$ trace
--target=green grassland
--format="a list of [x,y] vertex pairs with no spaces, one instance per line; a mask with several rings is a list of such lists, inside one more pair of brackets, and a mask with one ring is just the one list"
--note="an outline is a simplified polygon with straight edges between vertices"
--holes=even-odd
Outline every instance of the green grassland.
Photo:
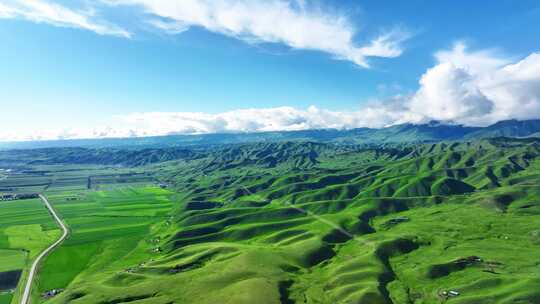
[[[123,212],[141,216],[147,211],[145,204],[126,206],[100,202],[132,200],[128,189],[89,193],[78,207],[75,202],[62,202],[62,195],[52,199],[72,227],[79,227],[81,236],[72,238],[49,259],[40,278],[40,290],[68,285],[65,291],[47,303],[396,303],[540,303],[540,144],[537,139],[494,139],[465,143],[447,143],[366,148],[334,147],[330,145],[297,143],[244,145],[226,148],[218,153],[194,160],[159,163],[151,168],[159,179],[175,186],[178,205],[171,208],[174,217],[156,220],[146,234],[134,231],[131,244],[127,235],[114,234],[115,227],[139,227],[134,223],[118,221],[106,230],[103,222],[89,223],[87,217],[76,214],[104,214],[117,216]],[[70,265],[78,274],[67,274],[45,282],[44,277],[53,277],[55,270],[73,256],[77,257]],[[111,256],[125,256],[111,263]],[[123,241],[107,243],[108,237]],[[457,291],[459,295],[449,296],[448,291]]]
[[[360,146],[297,142],[275,142],[218,146],[194,156],[190,153],[184,158],[153,150],[137,156],[135,163],[146,166],[122,168],[75,164],[29,166],[34,175],[41,170],[53,181],[43,190],[71,229],[71,236],[45,260],[40,270],[33,299],[50,303],[233,303],[364,303],[368,304],[475,303],[540,303],[540,141],[534,138],[522,139],[496,138],[472,142]],[[66,289],[52,299],[39,299],[39,293],[56,288]],[[144,186],[155,179],[170,185],[170,190]],[[49,159],[71,160],[76,155],[64,152]],[[99,151],[98,158],[106,157],[106,152]],[[83,151],[88,158],[92,151]]]

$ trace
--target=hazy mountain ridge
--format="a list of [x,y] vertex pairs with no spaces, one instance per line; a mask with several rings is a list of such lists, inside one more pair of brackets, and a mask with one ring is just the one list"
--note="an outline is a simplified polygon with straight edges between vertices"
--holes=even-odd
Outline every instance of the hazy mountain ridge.
[[[89,164],[131,166],[141,166],[168,161],[181,160],[186,161],[200,159],[198,170],[207,171],[253,165],[259,165],[270,168],[284,164],[289,167],[300,168],[308,168],[318,164],[321,158],[332,157],[345,153],[358,152],[368,149],[378,157],[380,153],[386,153],[389,159],[409,153],[417,153],[414,146],[420,143],[453,143],[482,142],[486,144],[495,141],[505,142],[505,138],[532,138],[540,132],[540,120],[519,121],[511,120],[498,123],[485,128],[474,128],[457,125],[447,125],[436,122],[422,125],[404,124],[381,129],[358,129],[341,131],[335,130],[318,130],[248,134],[225,134],[220,136],[215,134],[196,137],[206,144],[188,144],[184,141],[173,142],[176,137],[144,138],[140,140],[165,140],[159,144],[150,148],[145,145],[135,145],[134,139],[123,139],[134,145],[123,145],[116,147],[66,147],[27,149],[0,151],[0,158],[4,163],[43,164]],[[120,144],[122,140],[113,141],[103,140],[111,143]],[[184,136],[192,141],[195,137]],[[487,138],[494,138],[490,141],[482,141]]]
[[327,129],[320,129],[296,131],[283,131],[252,133],[235,133],[188,135],[175,135],[151,137],[103,139],[86,139],[26,142],[8,142],[0,143],[0,149],[26,149],[56,147],[118,148],[129,149],[159,148],[168,147],[191,147],[259,142],[299,141],[330,142],[352,144],[382,143],[423,142],[432,142],[454,140],[470,140],[482,138],[503,136],[510,137],[527,137],[540,132],[540,119],[522,121],[514,120],[501,121],[486,127],[470,127],[433,121],[426,124],[401,124],[379,129],[361,128],[347,130]]

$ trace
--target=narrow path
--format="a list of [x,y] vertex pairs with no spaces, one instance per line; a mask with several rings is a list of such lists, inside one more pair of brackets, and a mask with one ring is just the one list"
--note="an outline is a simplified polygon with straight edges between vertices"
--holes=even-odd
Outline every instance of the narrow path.
[[32,284],[37,271],[38,266],[40,262],[44,257],[55,249],[60,243],[66,239],[69,233],[68,229],[49,202],[46,197],[40,194],[40,198],[44,203],[47,208],[55,220],[61,228],[63,232],[62,236],[55,242],[43,251],[34,261],[29,272],[26,284],[23,295],[20,302],[22,304],[29,304]]

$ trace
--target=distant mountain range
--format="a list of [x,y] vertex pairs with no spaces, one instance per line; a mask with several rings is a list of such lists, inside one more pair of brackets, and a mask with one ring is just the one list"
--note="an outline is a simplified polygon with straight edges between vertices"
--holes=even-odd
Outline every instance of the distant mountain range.
[[149,148],[200,146],[259,142],[304,141],[332,143],[363,144],[454,141],[470,140],[493,137],[531,137],[540,136],[540,119],[533,120],[511,120],[501,121],[486,127],[468,127],[460,125],[446,124],[435,121],[424,124],[401,124],[379,129],[367,128],[361,128],[345,130],[329,129],[248,133],[233,133],[190,135],[177,135],[131,138],[97,139],[59,140],[45,141],[13,142],[0,142],[0,149],[24,149],[62,147],[114,148],[132,148],[136,149]]

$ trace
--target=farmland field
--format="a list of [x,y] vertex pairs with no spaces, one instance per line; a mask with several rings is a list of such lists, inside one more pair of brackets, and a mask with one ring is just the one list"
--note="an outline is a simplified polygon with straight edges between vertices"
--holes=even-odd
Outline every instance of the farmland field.
[[[20,288],[16,288],[19,281],[23,282],[26,276],[26,271],[34,258],[60,235],[60,231],[55,224],[41,200],[37,199],[5,201],[0,202],[0,275],[7,279],[2,281],[0,288],[4,293],[0,298],[3,303],[10,303],[12,298],[16,301],[20,295]],[[5,293],[9,290],[13,292]]]
[[[26,193],[43,192],[70,228],[71,232],[70,238],[43,261],[32,292],[33,302],[42,302],[40,294],[53,289],[64,288],[78,277],[84,277],[84,272],[91,273],[97,269],[113,271],[121,270],[149,256],[156,243],[145,241],[145,237],[157,229],[156,223],[163,223],[168,218],[172,205],[169,200],[171,193],[166,190],[149,186],[151,180],[148,176],[130,172],[131,170],[98,166],[51,166],[25,167],[4,172],[0,181],[1,193]],[[10,276],[10,284],[4,284],[0,298],[1,303],[15,303],[19,300],[21,284],[13,281],[24,282],[30,263],[37,254],[59,237],[60,231],[40,199],[0,201],[0,272]]]
[[150,187],[120,187],[111,191],[57,192],[48,196],[49,200],[70,228],[71,234],[67,241],[50,255],[43,264],[40,273],[36,290],[39,294],[54,289],[62,289],[97,273],[101,275],[109,275],[137,265],[146,261],[152,257],[152,249],[158,246],[151,237],[152,233],[156,233],[168,218],[172,205],[170,201],[171,193],[166,190]]

